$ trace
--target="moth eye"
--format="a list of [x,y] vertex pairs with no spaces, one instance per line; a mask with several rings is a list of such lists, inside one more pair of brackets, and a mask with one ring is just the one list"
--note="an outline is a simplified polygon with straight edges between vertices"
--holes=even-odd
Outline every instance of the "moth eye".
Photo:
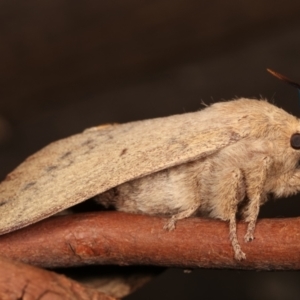
[[297,150],[299,150],[300,148],[300,133],[296,133],[292,135],[290,141],[291,147]]

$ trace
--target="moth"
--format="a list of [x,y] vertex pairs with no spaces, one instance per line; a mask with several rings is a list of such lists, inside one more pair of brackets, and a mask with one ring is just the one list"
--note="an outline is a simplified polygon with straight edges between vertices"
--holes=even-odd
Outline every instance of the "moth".
[[196,215],[220,219],[229,223],[229,237],[237,260],[246,259],[237,238],[236,221],[238,214],[248,224],[244,239],[246,243],[254,238],[255,226],[260,206],[266,202],[270,193],[275,197],[289,196],[300,191],[300,120],[265,100],[241,99],[217,103],[196,112],[148,120],[90,128],[79,134],[54,142],[28,158],[5,178],[0,185],[0,235],[29,225],[93,197],[104,206],[113,206],[120,211],[168,217],[164,229],[173,230],[178,220]]

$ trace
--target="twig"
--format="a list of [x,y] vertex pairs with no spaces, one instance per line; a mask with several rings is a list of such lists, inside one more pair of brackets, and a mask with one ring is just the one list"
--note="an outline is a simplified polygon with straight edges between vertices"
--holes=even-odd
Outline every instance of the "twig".
[[255,240],[249,243],[244,243],[245,223],[238,224],[238,234],[242,247],[247,256],[246,260],[240,262],[235,260],[228,236],[229,230],[226,222],[207,219],[193,218],[179,221],[175,230],[170,232],[163,230],[165,219],[140,215],[134,215],[116,212],[101,212],[69,215],[51,218],[23,229],[0,237],[0,255],[43,267],[62,267],[91,264],[145,265],[176,266],[187,268],[228,268],[251,269],[283,269],[287,270],[300,269],[300,218],[282,219],[262,219],[258,221]]

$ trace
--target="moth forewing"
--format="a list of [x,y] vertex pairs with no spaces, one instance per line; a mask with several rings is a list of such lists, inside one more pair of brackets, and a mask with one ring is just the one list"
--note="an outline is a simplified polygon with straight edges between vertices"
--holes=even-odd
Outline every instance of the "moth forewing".
[[206,127],[206,115],[203,110],[198,112],[129,123],[125,124],[87,130],[82,133],[52,143],[30,157],[9,174],[0,185],[0,212],[3,217],[0,220],[0,234],[12,231],[43,219],[123,183],[168,168],[207,156],[232,143],[241,138],[235,130],[215,130],[216,126]]

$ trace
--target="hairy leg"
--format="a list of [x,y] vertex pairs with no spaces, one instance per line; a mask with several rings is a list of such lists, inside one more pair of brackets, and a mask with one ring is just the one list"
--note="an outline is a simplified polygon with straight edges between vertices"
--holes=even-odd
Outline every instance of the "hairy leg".
[[246,233],[244,237],[245,242],[253,241],[254,237],[254,233],[259,210],[261,203],[265,196],[263,190],[267,176],[268,170],[272,162],[269,157],[263,157],[263,159],[258,162],[256,167],[252,165],[252,171],[246,179],[247,181],[247,195],[249,199],[249,203],[245,209],[243,213],[245,220],[248,224]]

